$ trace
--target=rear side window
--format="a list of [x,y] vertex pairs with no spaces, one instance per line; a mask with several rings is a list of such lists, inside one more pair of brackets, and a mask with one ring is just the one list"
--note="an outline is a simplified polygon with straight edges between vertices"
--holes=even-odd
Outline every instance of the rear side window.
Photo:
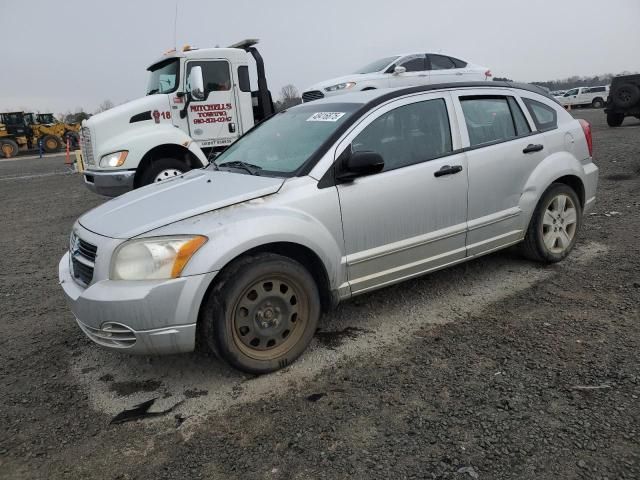
[[542,103],[528,98],[522,98],[533,119],[537,129],[540,131],[548,130],[557,128],[557,112],[553,108]]
[[452,69],[456,67],[452,59],[446,56],[440,55],[430,54],[429,57],[431,64],[431,70],[435,70]]
[[395,169],[437,158],[452,152],[452,143],[450,125],[446,105],[444,99],[434,99],[399,107],[382,115],[370,123],[352,142],[352,151],[373,151],[380,154],[385,162],[384,171]]
[[604,92],[606,91],[606,88],[604,87],[592,87],[587,90],[589,93]]
[[465,62],[459,59],[453,57],[449,57],[454,64],[455,66],[455,68],[464,68],[467,66],[467,62]]
[[472,97],[461,97],[460,99],[471,146],[478,146],[506,141],[531,132],[524,116],[517,103],[512,97],[492,96],[474,96]]
[[238,66],[238,75],[239,87],[242,92],[251,92],[250,80],[248,66]]

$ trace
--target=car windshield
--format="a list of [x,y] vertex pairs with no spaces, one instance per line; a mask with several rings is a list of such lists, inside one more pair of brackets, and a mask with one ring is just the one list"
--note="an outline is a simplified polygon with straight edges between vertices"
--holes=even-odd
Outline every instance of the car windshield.
[[277,114],[258,125],[220,154],[210,168],[232,168],[245,171],[252,174],[289,177],[293,175],[316,151],[361,105],[357,103],[337,103],[315,104],[311,103],[297,106]]
[[176,58],[172,58],[158,63],[149,67],[150,75],[146,94],[149,95],[155,94],[170,93],[176,90],[178,86],[179,72],[179,65],[180,61]]
[[387,57],[373,62],[359,69],[353,73],[360,74],[364,74],[378,72],[386,68],[390,64],[395,61],[400,57],[398,56],[394,56],[392,57]]

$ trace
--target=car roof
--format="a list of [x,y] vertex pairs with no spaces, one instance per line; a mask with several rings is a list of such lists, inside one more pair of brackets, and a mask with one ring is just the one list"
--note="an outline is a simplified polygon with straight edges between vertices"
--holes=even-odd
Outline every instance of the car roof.
[[512,82],[490,81],[478,81],[476,82],[457,82],[425,85],[419,86],[395,88],[385,88],[346,93],[339,96],[333,96],[314,101],[313,104],[348,103],[352,103],[367,104],[372,103],[379,104],[385,101],[411,94],[426,92],[436,92],[442,90],[459,90],[475,88],[506,88],[523,90],[538,94],[557,102],[549,93],[536,85]]

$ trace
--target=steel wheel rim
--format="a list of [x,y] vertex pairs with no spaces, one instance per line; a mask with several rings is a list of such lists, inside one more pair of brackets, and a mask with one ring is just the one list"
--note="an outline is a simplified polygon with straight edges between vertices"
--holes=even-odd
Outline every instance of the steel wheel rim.
[[560,254],[567,250],[571,244],[575,236],[577,228],[577,210],[574,202],[568,195],[560,194],[552,198],[546,208],[544,213],[542,225],[542,235],[545,246],[551,253]]
[[9,156],[10,158],[14,151],[14,150],[12,146],[8,144],[3,144],[1,148],[2,148],[3,155],[8,158]]
[[237,298],[231,311],[231,323],[234,343],[241,352],[255,360],[273,360],[287,353],[296,345],[303,335],[308,321],[309,300],[298,282],[286,275],[272,274],[263,277],[249,285]]
[[182,175],[184,173],[183,172],[177,169],[166,169],[164,170],[163,170],[157,174],[154,180],[155,183],[160,182],[167,179]]

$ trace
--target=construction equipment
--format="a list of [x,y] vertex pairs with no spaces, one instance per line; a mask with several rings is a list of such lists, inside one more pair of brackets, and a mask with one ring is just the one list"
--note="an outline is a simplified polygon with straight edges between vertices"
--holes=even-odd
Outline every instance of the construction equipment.
[[62,125],[63,131],[61,137],[65,142],[69,139],[70,147],[73,149],[79,148],[79,134],[81,126],[80,123],[67,123],[58,121],[52,113],[39,113],[35,115],[35,123],[39,125],[55,125],[58,132],[60,132],[60,128],[56,126]]
[[[14,157],[18,154],[19,150],[19,145],[14,136],[9,134],[5,125],[0,122],[0,151],[3,157],[8,158]],[[26,143],[26,138],[22,137],[25,143]]]
[[4,113],[0,114],[0,149],[4,157],[9,158],[16,156],[20,149],[28,149],[30,129],[24,124],[24,117],[22,112],[12,112],[10,113]]
[[47,153],[52,153],[60,150],[64,144],[63,137],[65,133],[63,124],[45,125],[36,124],[32,113],[16,112],[4,113],[0,115],[1,123],[5,124],[8,133],[17,137],[26,136],[26,144],[28,148],[36,148],[41,141],[43,150]]

